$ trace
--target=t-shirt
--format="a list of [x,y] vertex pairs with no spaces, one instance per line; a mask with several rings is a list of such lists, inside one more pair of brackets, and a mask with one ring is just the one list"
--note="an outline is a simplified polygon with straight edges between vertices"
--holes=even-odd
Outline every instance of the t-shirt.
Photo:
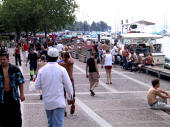
[[29,53],[28,58],[29,61],[30,59],[30,64],[37,64],[37,54],[36,53],[30,54],[32,53]]
[[31,43],[29,48],[32,49],[34,49],[34,45],[35,44]]
[[42,50],[44,51],[40,51],[40,56],[44,55],[47,56],[47,50]]
[[28,44],[23,44],[23,47],[24,51],[28,51]]
[[117,46],[114,46],[112,50],[111,51],[112,56],[113,55],[117,55],[118,54],[118,50]]
[[94,72],[96,72],[95,61],[95,59],[93,58],[89,58],[87,61],[87,63],[89,67],[89,73]]
[[7,51],[7,48],[4,46],[0,46],[0,50],[3,51]]
[[112,66],[112,55],[110,54],[105,54],[104,66]]
[[36,49],[37,51],[41,50],[41,44],[40,43],[36,43]]

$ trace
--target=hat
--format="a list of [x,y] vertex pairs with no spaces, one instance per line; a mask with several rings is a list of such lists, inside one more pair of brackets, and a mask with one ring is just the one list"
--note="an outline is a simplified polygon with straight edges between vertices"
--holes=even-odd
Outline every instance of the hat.
[[51,57],[58,57],[59,56],[59,52],[56,48],[50,47],[52,48],[49,48],[48,52],[48,56]]

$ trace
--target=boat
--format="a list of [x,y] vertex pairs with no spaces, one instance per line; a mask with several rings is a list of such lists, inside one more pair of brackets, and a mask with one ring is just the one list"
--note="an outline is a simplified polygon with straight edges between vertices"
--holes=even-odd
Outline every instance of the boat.
[[164,68],[169,69],[170,69],[170,58],[166,57],[165,56],[165,61]]
[[156,65],[164,65],[165,63],[165,56],[161,49],[162,48],[162,44],[161,43],[157,43],[156,40],[164,37],[160,35],[151,34],[147,33],[128,33],[126,34],[122,34],[121,37],[119,44],[122,49],[123,49],[125,45],[129,50],[133,50],[134,52],[138,52],[137,51],[144,56],[147,56],[145,55],[149,52],[152,53],[153,58]]

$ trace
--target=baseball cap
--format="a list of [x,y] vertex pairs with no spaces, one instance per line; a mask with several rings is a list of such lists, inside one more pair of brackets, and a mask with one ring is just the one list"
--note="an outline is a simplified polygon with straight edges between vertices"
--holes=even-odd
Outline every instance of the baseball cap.
[[58,57],[59,56],[59,52],[56,48],[50,47],[52,48],[49,48],[48,52],[48,56],[51,57]]

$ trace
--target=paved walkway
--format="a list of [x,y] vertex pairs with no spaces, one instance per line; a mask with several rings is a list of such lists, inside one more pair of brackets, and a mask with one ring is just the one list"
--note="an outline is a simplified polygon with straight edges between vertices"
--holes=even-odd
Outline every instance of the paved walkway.
[[[151,110],[147,104],[146,95],[147,90],[151,87],[151,80],[155,77],[141,73],[133,73],[123,70],[118,66],[112,69],[112,80],[113,84],[107,85],[105,84],[106,80],[105,70],[99,67],[101,77],[99,86],[95,90],[96,95],[94,97],[90,96],[89,89],[89,83],[85,76],[85,63],[82,63],[75,59],[74,72],[74,76],[76,92],[76,111],[74,115],[69,115],[69,108],[67,108],[68,112],[68,117],[66,117],[64,123],[64,127],[170,127],[170,115],[162,111]],[[43,102],[39,98],[39,93],[30,93],[28,89],[29,81],[29,68],[25,66],[25,62],[23,62],[21,69],[26,81],[24,90],[25,92],[26,100],[21,104],[22,109],[23,119],[23,127],[47,127],[47,122],[46,117],[43,106]],[[161,88],[170,91],[170,81],[161,80]],[[10,61],[14,64],[14,59],[12,56],[12,51],[10,48]]]

